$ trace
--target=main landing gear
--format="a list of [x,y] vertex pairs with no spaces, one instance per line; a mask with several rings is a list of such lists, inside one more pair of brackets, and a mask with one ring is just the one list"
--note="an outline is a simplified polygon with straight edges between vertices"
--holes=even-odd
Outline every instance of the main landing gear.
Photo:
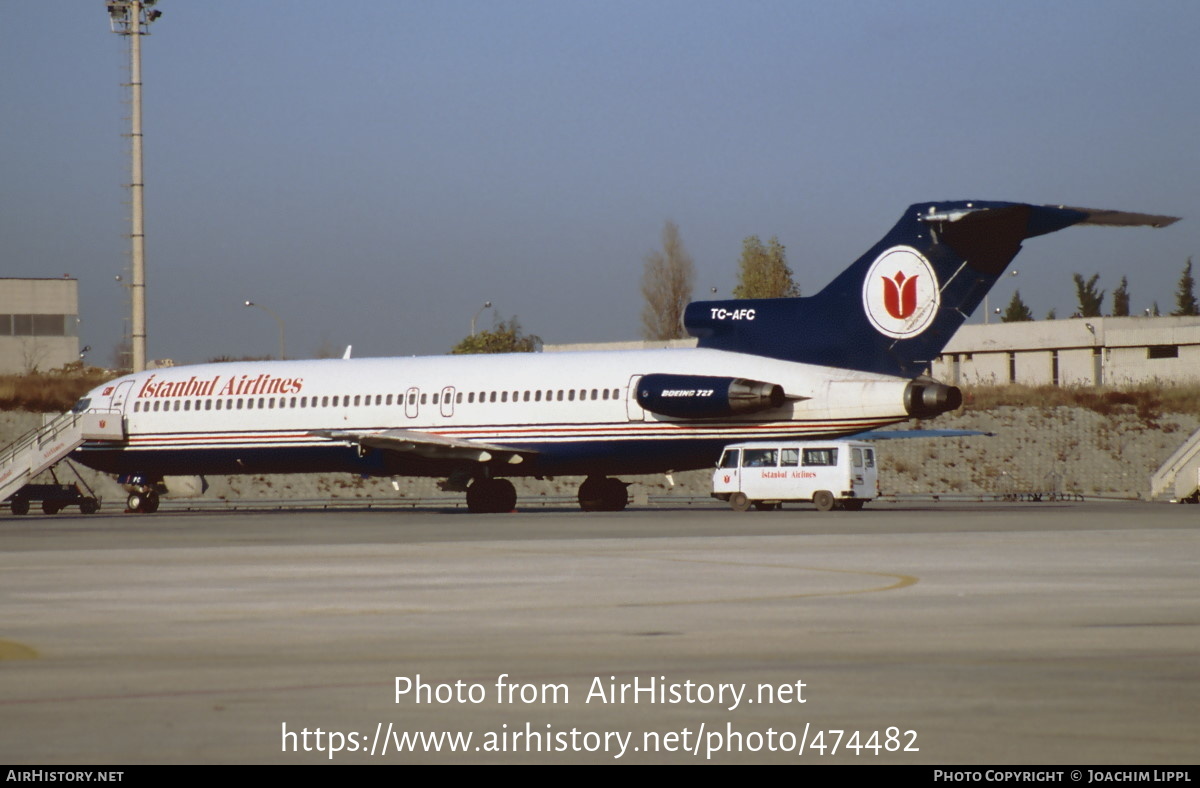
[[510,512],[515,508],[517,495],[513,485],[508,479],[476,478],[466,490],[468,510],[473,513],[505,513]]
[[136,491],[131,493],[127,499],[127,511],[137,513],[153,513],[157,511],[159,507],[159,494],[152,490],[144,492]]
[[[506,513],[514,510],[517,498],[515,489],[510,480],[480,477],[473,480],[466,488],[466,500],[469,511],[473,513]],[[625,509],[628,503],[627,483],[611,477],[589,476],[579,487],[578,497],[580,508],[584,511],[620,511]]]
[[578,496],[580,506],[583,511],[621,511],[625,509],[628,503],[627,483],[611,477],[590,476],[580,485]]

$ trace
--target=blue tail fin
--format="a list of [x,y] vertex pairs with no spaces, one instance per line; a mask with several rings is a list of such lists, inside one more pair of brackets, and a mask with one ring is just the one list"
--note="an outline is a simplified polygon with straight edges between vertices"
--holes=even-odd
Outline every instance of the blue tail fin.
[[694,302],[685,310],[684,325],[701,347],[755,354],[774,358],[914,378],[925,371],[1018,253],[1023,240],[1078,224],[1163,227],[1178,220],[1172,217],[1054,206],[974,201],[926,203],[911,206],[887,235],[821,291],[812,297]]

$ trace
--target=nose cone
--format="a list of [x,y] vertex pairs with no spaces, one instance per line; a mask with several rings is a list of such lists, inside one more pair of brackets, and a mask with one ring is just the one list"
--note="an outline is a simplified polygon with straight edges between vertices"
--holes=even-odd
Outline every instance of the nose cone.
[[921,418],[929,418],[960,408],[963,403],[961,389],[930,380],[917,379],[909,383],[905,389],[904,400],[905,409],[910,416]]

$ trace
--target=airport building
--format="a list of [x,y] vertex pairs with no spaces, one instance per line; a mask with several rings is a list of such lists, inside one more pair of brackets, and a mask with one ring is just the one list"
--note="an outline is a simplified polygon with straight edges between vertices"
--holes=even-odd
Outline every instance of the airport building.
[[79,360],[78,317],[78,280],[68,277],[56,279],[0,278],[0,374],[23,374],[35,371],[49,371]]
[[971,324],[961,327],[932,366],[933,377],[951,384],[984,385],[1010,384],[1076,386],[1123,386],[1145,383],[1171,384],[1200,381],[1200,317],[1100,317],[990,324]]
[[[930,368],[935,379],[958,385],[1001,385],[1008,384],[1078,386],[1106,385],[1115,387],[1154,382],[1166,384],[1200,382],[1200,317],[1103,317],[986,324],[970,324],[962,326]],[[671,347],[695,347],[695,339],[650,342],[596,343],[544,346],[544,352],[647,349]]]

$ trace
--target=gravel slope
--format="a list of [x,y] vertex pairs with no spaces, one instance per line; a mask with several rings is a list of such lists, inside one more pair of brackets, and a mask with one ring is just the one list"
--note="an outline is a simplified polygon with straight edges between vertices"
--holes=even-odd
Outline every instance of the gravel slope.
[[[1170,414],[1151,420],[1141,419],[1132,409],[1110,416],[1075,407],[1037,408],[1000,407],[990,411],[952,414],[917,426],[932,428],[982,430],[996,435],[945,439],[892,440],[880,443],[882,491],[891,494],[979,494],[1051,492],[1126,498],[1147,497],[1151,473],[1200,426],[1200,420],[1190,415]],[[390,479],[363,479],[348,474],[210,477],[206,497],[232,499],[416,497],[445,496],[431,479],[400,479],[400,491],[394,490]],[[636,501],[647,495],[707,496],[712,475],[707,470],[676,474],[673,489],[662,476],[627,477]],[[521,499],[552,495],[575,495],[579,478],[565,478],[552,481],[515,480]],[[0,446],[40,424],[40,414],[0,412]],[[81,468],[84,477],[110,505],[125,495],[110,477]],[[73,478],[67,470],[59,478]]]

